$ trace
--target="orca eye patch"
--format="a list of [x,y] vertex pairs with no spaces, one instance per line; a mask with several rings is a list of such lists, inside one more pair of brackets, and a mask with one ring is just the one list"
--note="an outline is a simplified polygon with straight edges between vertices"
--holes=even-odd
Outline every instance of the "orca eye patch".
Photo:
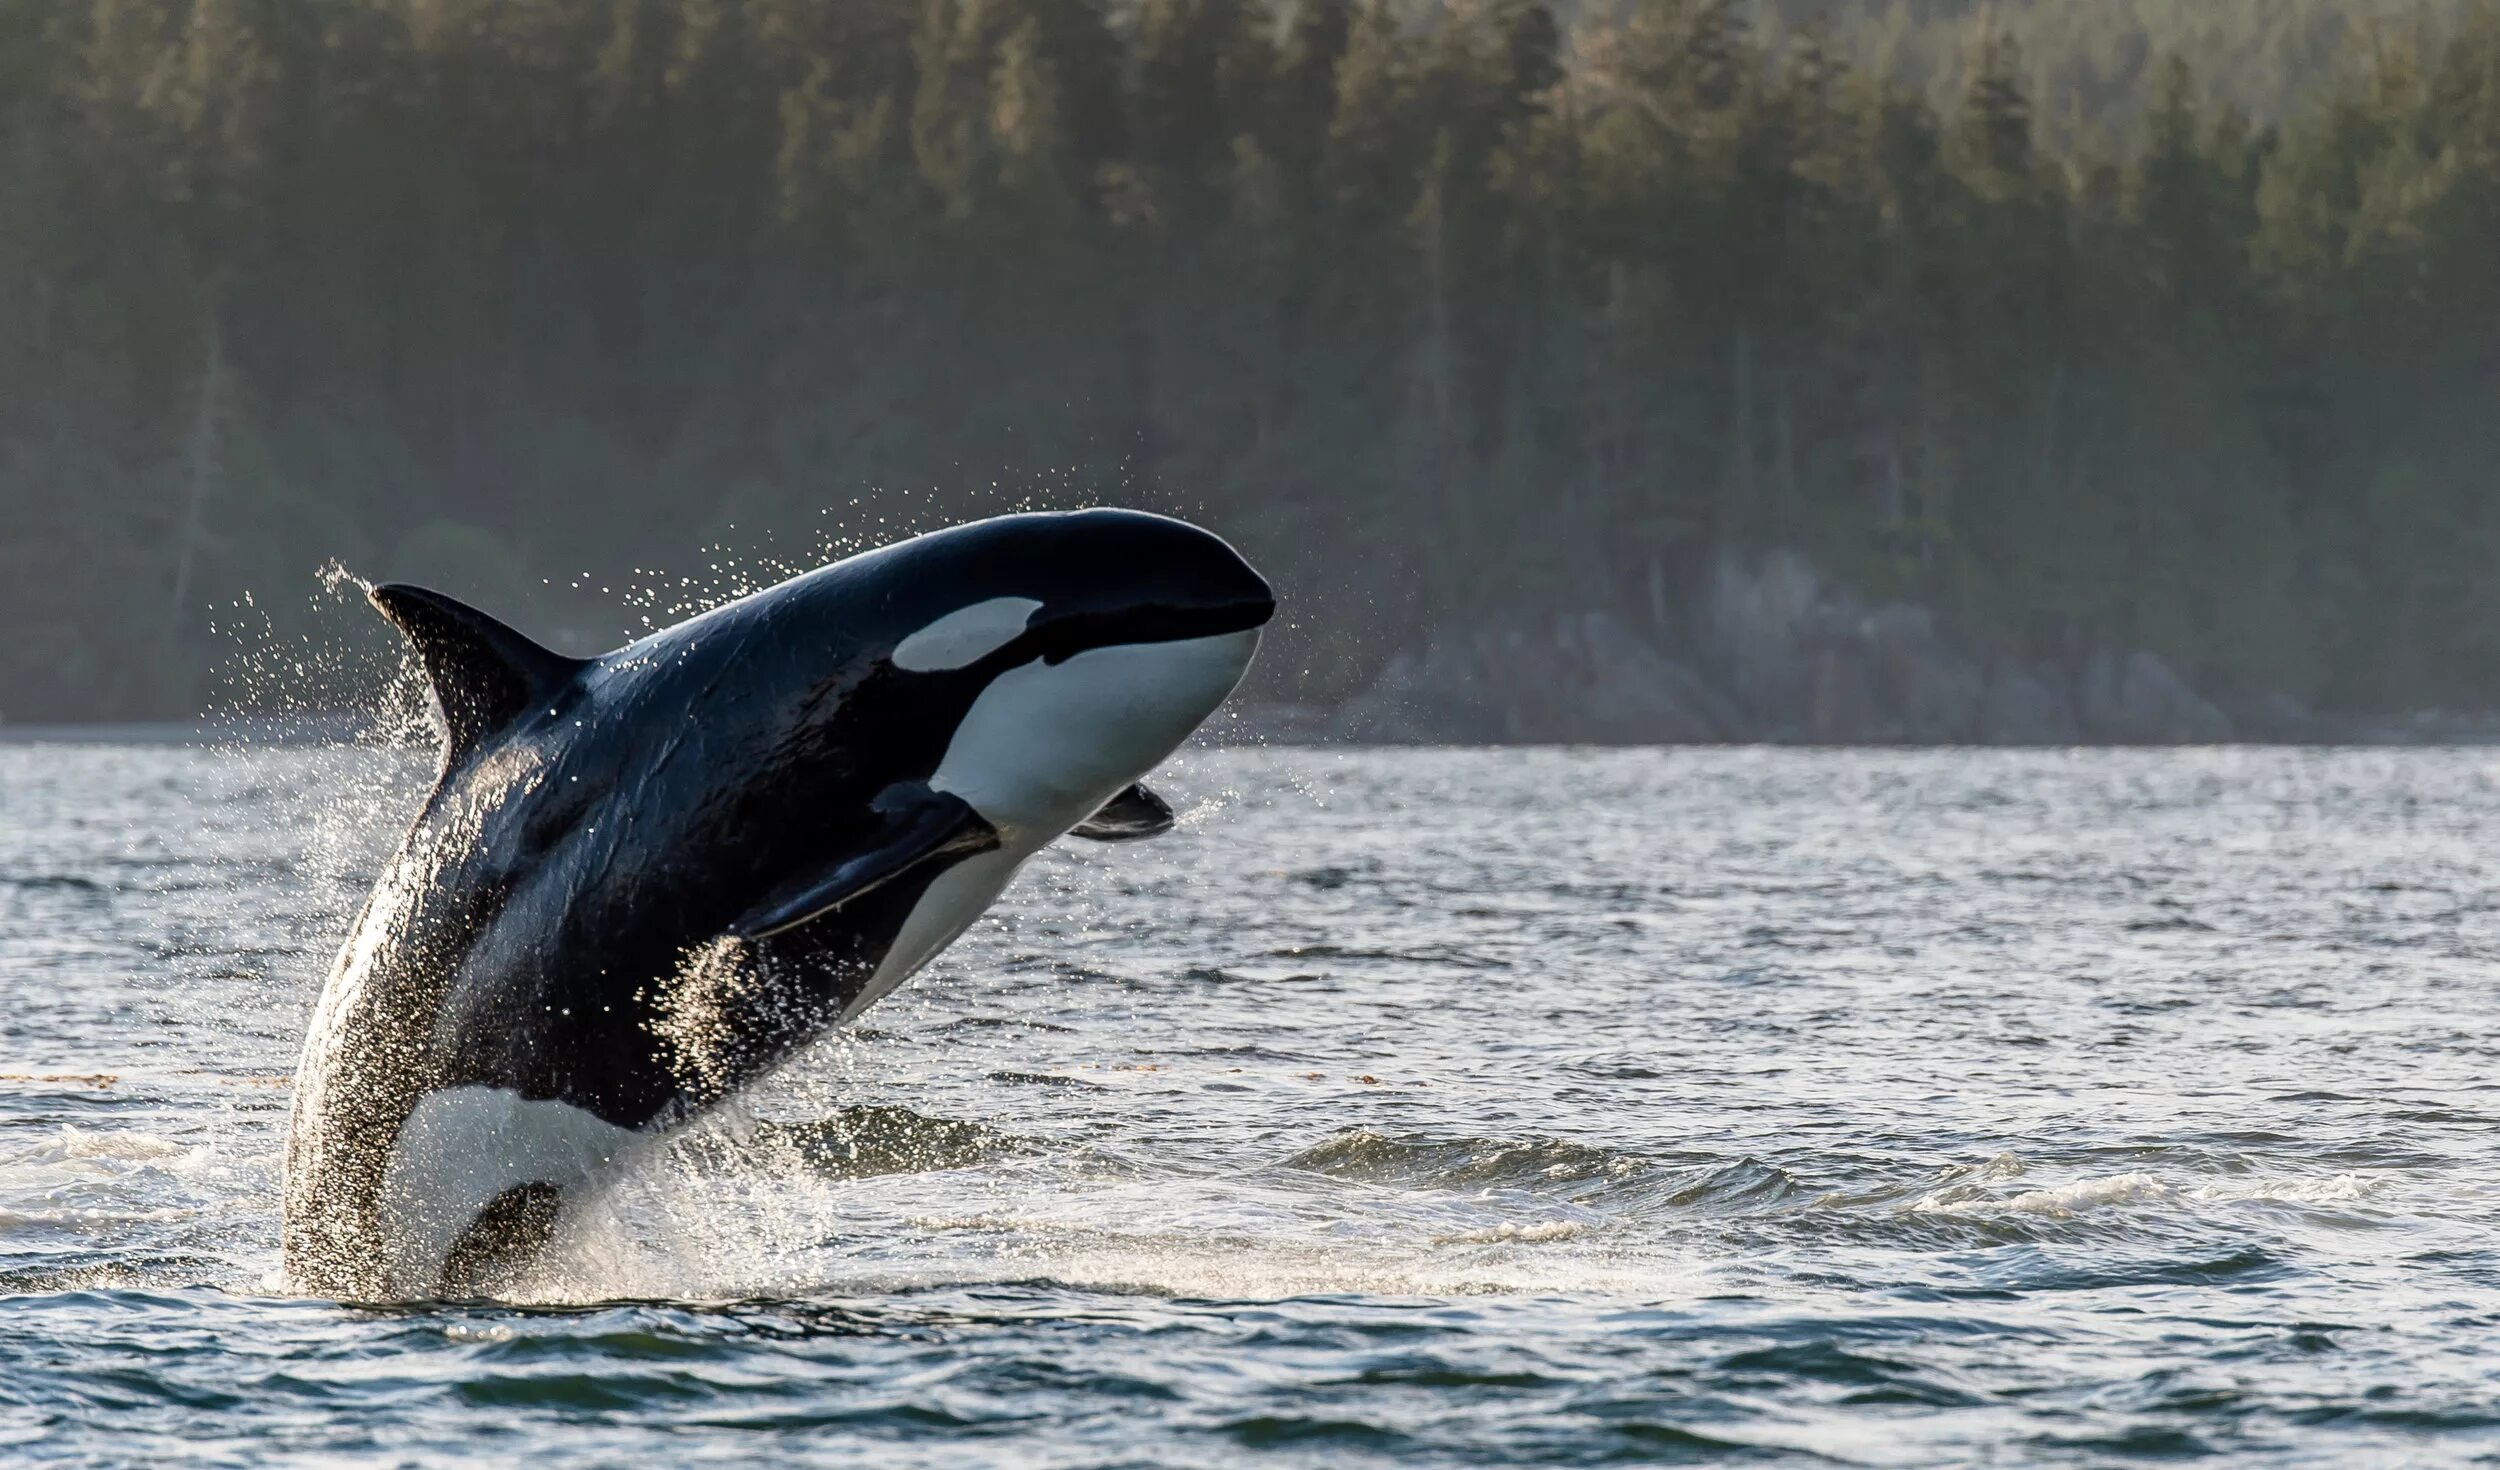
[[966,667],[1020,636],[1034,613],[1044,605],[1038,600],[1018,597],[999,597],[975,603],[939,618],[899,642],[890,661],[898,668],[912,672],[941,672]]

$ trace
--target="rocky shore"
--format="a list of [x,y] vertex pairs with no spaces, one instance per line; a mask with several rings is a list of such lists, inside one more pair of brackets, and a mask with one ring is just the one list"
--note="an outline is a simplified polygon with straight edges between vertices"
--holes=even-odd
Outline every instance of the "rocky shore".
[[2367,720],[2332,719],[2280,694],[2226,696],[2199,691],[2158,655],[2144,650],[2100,649],[2066,662],[2032,662],[1973,650],[1941,630],[1928,610],[1901,604],[1873,605],[1828,584],[1800,556],[1775,553],[1714,566],[1688,608],[1666,609],[1640,628],[1609,612],[1591,611],[1521,622],[1451,623],[1391,657],[1374,684],[1333,711],[1252,713],[1260,737],[1380,743],[1797,744],[1874,745],[2171,745],[2223,743],[2481,743],[2500,735],[2490,718],[2428,714]]

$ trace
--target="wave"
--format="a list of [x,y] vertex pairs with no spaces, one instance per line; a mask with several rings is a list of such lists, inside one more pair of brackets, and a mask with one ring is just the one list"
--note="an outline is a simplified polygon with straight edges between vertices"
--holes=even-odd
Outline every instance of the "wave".
[[[0,1158],[0,1179],[6,1179],[6,1171],[17,1167],[54,1165],[81,1160],[104,1160],[137,1163],[160,1164],[170,1160],[204,1161],[209,1153],[208,1147],[136,1131],[102,1132],[63,1123],[56,1132],[31,1147]],[[40,1080],[106,1085],[90,1077],[46,1078]]]
[[806,1123],[763,1122],[748,1135],[749,1143],[779,1160],[795,1162],[826,1177],[855,1178],[884,1174],[931,1172],[964,1168],[1009,1155],[1033,1151],[1038,1146],[1018,1136],[977,1123],[924,1115],[900,1106],[867,1105],[843,1109],[824,1119]]
[[0,1233],[39,1229],[90,1232],[143,1223],[162,1223],[198,1217],[205,1212],[195,1207],[169,1207],[148,1209],[63,1207],[23,1209],[0,1204]]
[[1515,1140],[1475,1137],[1442,1140],[1402,1138],[1358,1128],[1287,1157],[1277,1167],[1343,1181],[1415,1190],[1470,1191],[1514,1190],[1560,1198],[1576,1206],[1626,1218],[1659,1210],[1730,1216],[1770,1210],[1799,1198],[1805,1191],[1796,1176],[1778,1166],[1749,1156],[1681,1165],[1645,1155],[1558,1139]]
[[1050,1219],[965,1217],[914,1222],[949,1234],[954,1247],[945,1254],[888,1261],[816,1257],[756,1259],[721,1249],[604,1257],[595,1273],[573,1265],[519,1286],[514,1301],[578,1306],[620,1300],[769,1301],[840,1299],[962,1288],[1034,1288],[1188,1301],[1270,1301],[1350,1295],[1402,1298],[1589,1295],[1658,1301],[1699,1289],[1705,1275],[1677,1260],[1627,1258],[1575,1248],[1573,1241],[1450,1241],[1443,1252],[1338,1243],[1308,1244],[1262,1238],[1127,1232]]
[[67,891],[98,896],[110,896],[114,891],[113,886],[82,875],[57,873],[14,874],[0,873],[0,888],[12,888],[37,891],[48,890]]
[[1540,1244],[1576,1239],[1588,1234],[1596,1227],[1577,1221],[1546,1221],[1533,1223],[1509,1222],[1486,1228],[1432,1237],[1433,1245]]
[[840,1109],[820,1119],[800,1121],[725,1117],[666,1141],[663,1151],[707,1176],[801,1176],[837,1180],[962,1169],[1040,1149],[1033,1141],[982,1124],[926,1115],[898,1105],[864,1105]]
[[1643,1172],[1649,1165],[1637,1156],[1561,1140],[1510,1140],[1472,1137],[1447,1140],[1398,1139],[1366,1128],[1345,1132],[1284,1159],[1278,1166],[1349,1181],[1421,1188],[1545,1188],[1595,1181],[1622,1181]]
[[218,1206],[200,1196],[200,1179],[220,1166],[212,1147],[135,1131],[103,1132],[65,1124],[52,1133],[0,1153],[0,1235],[24,1232],[110,1233],[132,1224],[157,1224],[205,1217],[217,1213]]
[[1961,1183],[1923,1196],[1906,1207],[1909,1213],[1939,1214],[1981,1219],[2029,1217],[2055,1221],[2075,1219],[2098,1212],[2120,1210],[2190,1210],[2203,1205],[2245,1203],[2316,1207],[2352,1206],[2370,1203],[2385,1194],[2384,1180],[2351,1173],[2305,1178],[2252,1178],[2180,1183],[2147,1172],[2133,1171],[2002,1196],[1975,1192],[1976,1186]]

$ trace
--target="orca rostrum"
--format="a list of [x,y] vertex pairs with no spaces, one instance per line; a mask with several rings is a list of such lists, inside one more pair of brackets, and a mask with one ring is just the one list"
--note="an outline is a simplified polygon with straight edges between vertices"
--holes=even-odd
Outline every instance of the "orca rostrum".
[[1066,833],[1112,842],[1163,833],[1173,813],[1141,780],[1214,712],[1242,678],[1275,605],[1269,585],[1220,537],[1160,515],[1103,510],[1007,516],[928,534],[844,559],[589,660],[562,656],[453,598],[408,585],[375,586],[370,599],[407,638],[431,685],[446,739],[440,775],[354,926],[315,1009],[296,1084],[284,1180],[283,1268],[298,1290],[367,1299],[488,1292],[513,1279],[628,1146],[683,1124],[891,991],[965,930],[1036,851]]

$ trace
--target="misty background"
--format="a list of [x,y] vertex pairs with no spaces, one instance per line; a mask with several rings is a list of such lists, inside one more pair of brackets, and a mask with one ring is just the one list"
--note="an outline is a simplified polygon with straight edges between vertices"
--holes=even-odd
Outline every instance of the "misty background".
[[[1912,706],[1900,639],[1949,645],[1975,700],[2027,679],[2070,711],[2156,667],[2227,705],[2366,712],[2500,704],[2500,5],[2253,0],[1485,3],[1195,0],[0,0],[0,715],[16,721],[188,715],[204,704],[246,592],[281,640],[309,626],[321,564],[429,581],[584,650],[636,629],[621,597],[743,555],[808,560],[826,535],[873,538],[1027,504],[1136,503],[1209,523],[1276,575],[1288,607],[1253,694],[1328,709],[1380,686],[1495,679],[1503,640],[1561,638],[1591,672],[1689,668],[1715,606],[1843,607],[1893,705]],[[1739,733],[1721,705],[1802,698],[1804,728],[1848,733],[1828,658],[1767,695],[1696,652],[1695,728]],[[1427,650],[1472,639],[1478,651],[1435,676]]]

